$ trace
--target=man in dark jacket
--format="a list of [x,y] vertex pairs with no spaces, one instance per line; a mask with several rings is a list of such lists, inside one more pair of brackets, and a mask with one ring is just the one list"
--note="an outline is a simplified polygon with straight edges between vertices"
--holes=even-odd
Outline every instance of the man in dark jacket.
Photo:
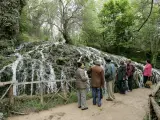
[[104,71],[102,67],[99,65],[101,65],[100,61],[95,61],[94,64],[95,62],[95,66],[91,67],[88,72],[89,73],[91,74],[91,84],[92,90],[93,104],[94,105],[98,104],[98,107],[102,106],[101,105],[101,93],[102,95],[101,90],[101,88],[104,88]]
[[129,91],[132,91],[133,77],[133,75],[135,71],[135,66],[132,64],[130,59],[128,59],[127,62],[127,71],[128,83]]
[[127,90],[126,85],[126,65],[125,65],[123,60],[122,62],[121,60],[120,65],[117,71],[117,78],[118,88],[121,94],[125,94],[126,88]]
[[86,102],[86,93],[87,83],[88,77],[86,76],[84,68],[84,64],[83,64],[79,62],[78,64],[78,68],[75,75],[76,79],[77,94],[78,96],[78,108],[82,108],[80,109],[84,110],[88,109]]

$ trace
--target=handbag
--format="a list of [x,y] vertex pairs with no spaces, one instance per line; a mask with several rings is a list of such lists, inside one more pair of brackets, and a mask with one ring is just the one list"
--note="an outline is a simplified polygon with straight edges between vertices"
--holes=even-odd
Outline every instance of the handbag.
[[151,80],[151,77],[148,77],[148,79],[145,84],[146,89],[147,88],[151,88],[152,84],[153,84]]
[[145,87],[147,88],[151,88],[152,84],[153,84],[151,80],[147,80],[146,84],[145,82]]

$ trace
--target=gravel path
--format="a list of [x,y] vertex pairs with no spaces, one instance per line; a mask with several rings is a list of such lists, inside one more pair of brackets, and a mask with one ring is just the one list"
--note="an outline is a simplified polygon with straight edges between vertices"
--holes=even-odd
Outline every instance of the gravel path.
[[141,89],[137,89],[127,93],[126,95],[116,94],[115,93],[116,100],[114,101],[107,101],[104,99],[103,98],[102,107],[93,106],[92,104],[92,100],[87,101],[87,102],[89,109],[84,111],[78,108],[76,103],[66,105],[53,108],[49,110],[44,111],[37,113],[32,113],[28,115],[22,116],[17,116],[8,118],[8,120],[143,120],[144,117],[148,109],[148,95],[152,92],[150,91],[152,90],[143,88]]

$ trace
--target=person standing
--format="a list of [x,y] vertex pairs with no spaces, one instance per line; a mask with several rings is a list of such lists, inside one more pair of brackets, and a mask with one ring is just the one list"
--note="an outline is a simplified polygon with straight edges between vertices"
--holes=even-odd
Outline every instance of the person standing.
[[128,85],[129,91],[132,91],[133,79],[133,75],[135,71],[135,66],[131,63],[131,59],[128,59],[127,62],[127,71]]
[[81,110],[85,110],[88,109],[86,102],[86,94],[87,82],[88,78],[85,74],[84,65],[83,63],[78,62],[78,68],[75,75],[76,79],[76,86],[77,90],[78,102],[78,108],[81,108]]
[[122,62],[121,60],[120,65],[120,66],[117,71],[117,78],[118,88],[121,94],[125,94],[126,88],[126,80],[125,82],[126,78],[126,66],[123,60]]
[[146,63],[145,67],[144,65],[143,75],[143,79],[144,87],[148,79],[150,79],[150,78],[152,75],[152,66],[150,60],[147,60]]
[[88,71],[89,74],[91,74],[91,81],[92,93],[93,101],[93,105],[96,105],[97,103],[98,107],[101,107],[102,92],[101,88],[104,88],[104,71],[100,65],[101,65],[100,61],[96,61],[94,62],[95,66],[91,67]]
[[114,93],[115,85],[116,77],[117,71],[117,67],[115,63],[111,61],[111,63],[113,74],[113,91]]
[[108,96],[109,97],[105,100],[112,101],[115,99],[114,93],[113,89],[114,90],[113,86],[114,87],[115,71],[115,67],[113,63],[112,64],[110,59],[106,59],[105,74],[106,85]]

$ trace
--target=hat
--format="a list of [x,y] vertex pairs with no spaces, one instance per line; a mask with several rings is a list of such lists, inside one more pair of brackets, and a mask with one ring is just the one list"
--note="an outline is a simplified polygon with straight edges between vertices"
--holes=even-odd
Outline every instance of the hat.
[[120,65],[124,65],[124,61],[120,61]]
[[129,59],[126,61],[130,62],[133,60]]
[[101,62],[98,60],[97,60],[93,63],[96,65],[101,65]]
[[111,62],[111,59],[108,57],[104,57],[105,61],[107,62]]

